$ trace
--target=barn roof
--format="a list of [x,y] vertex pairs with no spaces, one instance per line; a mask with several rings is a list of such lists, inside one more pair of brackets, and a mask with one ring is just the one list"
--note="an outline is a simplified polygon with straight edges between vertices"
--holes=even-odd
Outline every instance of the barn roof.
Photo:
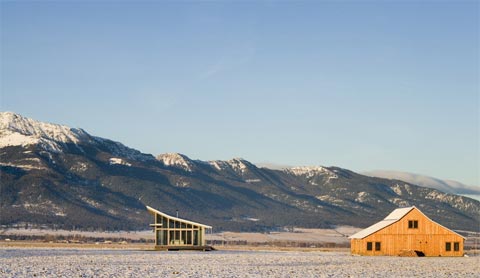
[[200,226],[205,228],[212,229],[212,227],[207,225],[191,221],[168,215],[153,208],[148,206],[146,206],[147,210],[152,214],[158,214],[163,216],[172,220],[183,222],[189,224]]
[[405,207],[407,208],[402,208],[396,209],[387,216],[386,218],[381,221],[374,224],[363,230],[362,230],[351,236],[348,238],[355,239],[361,239],[382,229],[398,221],[415,207]]
[[[364,229],[349,237],[351,239],[362,239],[398,221],[408,214],[411,210],[416,209],[421,213],[428,219],[433,222],[449,230],[449,229],[437,223],[429,218],[414,206],[411,207],[399,208],[393,211],[384,219]],[[464,237],[456,233],[458,235],[464,238]],[[451,231],[454,233],[456,232]]]

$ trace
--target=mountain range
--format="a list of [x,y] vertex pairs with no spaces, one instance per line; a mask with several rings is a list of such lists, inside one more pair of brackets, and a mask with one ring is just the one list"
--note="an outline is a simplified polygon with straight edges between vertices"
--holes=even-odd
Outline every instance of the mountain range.
[[362,174],[369,176],[401,180],[411,183],[426,187],[437,189],[444,192],[449,193],[463,195],[463,194],[474,195],[480,195],[480,187],[474,186],[469,186],[459,182],[451,180],[444,180],[424,175],[406,172],[387,170],[376,170],[372,171],[363,172]]
[[[405,181],[409,183],[425,187],[436,189],[446,193],[468,196],[477,200],[480,200],[480,186],[470,186],[454,180],[446,180],[424,175],[413,173],[400,171],[386,170],[373,170],[371,171],[364,171],[359,173],[367,176],[378,177],[388,179],[392,179]],[[279,170],[287,169],[293,166],[282,165],[271,163],[258,163],[255,165],[262,167]]]
[[431,218],[441,224],[454,229],[477,231],[479,226],[480,202],[472,199],[413,184],[405,181],[366,176],[338,167],[294,167],[278,170],[259,167],[242,158],[236,158],[226,161],[209,161],[193,160],[183,154],[172,153],[155,156],[143,153],[112,140],[94,136],[81,129],[36,121],[11,112],[1,112],[0,117],[0,226],[37,225],[69,229],[140,230],[147,229],[152,217],[146,212],[145,204],[172,215],[178,211],[180,217],[214,226],[214,230],[255,231],[265,231],[287,226],[314,228],[341,225],[364,227],[382,219],[395,208],[415,205]]

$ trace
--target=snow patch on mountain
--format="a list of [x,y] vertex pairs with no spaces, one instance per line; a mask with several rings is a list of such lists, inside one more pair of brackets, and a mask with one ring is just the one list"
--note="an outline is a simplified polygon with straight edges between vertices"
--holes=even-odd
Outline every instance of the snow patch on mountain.
[[248,167],[247,163],[250,164],[250,163],[241,158],[235,158],[228,161],[227,162],[233,170],[240,173],[244,173],[248,170],[249,166]]
[[72,128],[63,125],[47,123],[38,121],[10,112],[0,112],[0,148],[12,146],[23,146],[36,145],[42,149],[50,153],[62,153],[66,146],[71,144],[80,151],[83,152],[81,145],[86,145],[91,144],[102,148],[106,148],[116,156],[130,159],[143,161],[154,160],[154,156],[150,155],[144,154],[134,149],[129,148],[118,142],[92,136],[82,129]]
[[17,133],[4,133],[2,132],[0,139],[0,147],[13,146],[25,146],[35,144],[37,144],[39,140],[38,138],[34,138]]
[[437,201],[450,203],[454,207],[462,210],[471,208],[474,205],[470,202],[464,202],[464,201],[463,197],[457,195],[445,193],[439,191],[433,190],[435,191],[430,191],[425,197],[425,199],[437,200]]
[[88,198],[84,196],[80,197],[81,200],[89,205],[94,208],[99,208],[101,207],[100,203],[99,203],[94,200]]
[[333,171],[325,167],[319,166],[303,166],[299,167],[295,167],[283,170],[286,172],[290,174],[292,174],[296,176],[304,176],[307,178],[311,178],[318,175],[327,175],[328,180],[333,179],[337,179],[338,175]]
[[4,166],[18,168],[28,171],[31,170],[45,170],[48,168],[41,166],[33,165],[29,164],[13,163],[6,163],[0,162],[0,166]]
[[[64,143],[71,143],[76,144],[90,137],[86,132],[81,129],[70,128],[66,126],[41,122],[31,119],[22,116],[11,112],[0,112],[0,147],[11,146],[24,146],[33,144],[37,144],[40,142],[46,143],[46,140]],[[51,144],[48,144],[52,150],[58,150],[58,147]]]
[[19,168],[26,171],[33,170],[44,170],[48,169],[42,162],[40,159],[36,158],[23,158],[25,159],[18,160],[14,162],[0,162],[0,166],[5,166]]
[[215,160],[217,161],[208,161],[207,163],[212,166],[219,171],[221,171],[225,169],[225,168],[229,166],[228,165],[225,161]]
[[246,179],[245,182],[250,183],[257,183],[263,181],[260,179]]
[[37,199],[35,203],[32,203],[26,202],[23,204],[23,208],[28,211],[33,213],[37,213],[42,212],[46,215],[52,215],[64,217],[66,216],[65,210],[60,206],[53,203],[53,202],[49,200],[45,200],[39,201]]
[[207,163],[219,171],[232,170],[237,173],[240,174],[245,174],[250,168],[257,167],[252,164],[244,159],[240,158],[233,158],[233,159],[226,161],[217,160],[213,161],[208,161]]
[[193,172],[194,164],[188,157],[182,154],[176,153],[166,153],[157,156],[157,160],[161,162],[166,166],[179,168],[189,172]]
[[357,202],[365,202],[370,194],[366,192],[362,192],[364,191],[360,192],[359,192],[356,199],[354,200]]
[[392,199],[388,199],[388,201],[395,205],[399,207],[407,207],[412,205],[406,200],[399,198],[390,198]]
[[396,194],[400,196],[402,195],[402,190],[400,185],[399,184],[396,184],[390,188],[396,193],[394,194]]
[[127,162],[120,158],[110,158],[109,161],[110,165],[115,165],[115,164],[119,165],[130,166],[133,164]]
[[13,133],[7,130],[0,130],[0,148],[11,146],[21,146],[38,145],[45,150],[57,153],[61,152],[61,148],[59,144],[54,141],[44,138],[40,138],[33,136],[28,136],[21,134],[17,133]]
[[70,171],[75,172],[84,172],[88,169],[88,165],[86,163],[80,162],[78,163],[77,163],[71,167],[70,166]]
[[261,219],[258,218],[250,217],[247,216],[242,219],[249,221],[257,222]]

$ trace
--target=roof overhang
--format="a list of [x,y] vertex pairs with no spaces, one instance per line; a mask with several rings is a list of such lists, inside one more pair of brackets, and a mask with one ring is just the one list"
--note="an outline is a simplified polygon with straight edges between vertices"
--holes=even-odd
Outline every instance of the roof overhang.
[[[183,222],[189,224],[200,226],[208,229],[212,229],[212,226],[210,226],[203,224],[180,218],[172,216],[169,215],[159,211],[149,206],[146,206],[148,212],[153,215],[162,215],[162,216],[175,221]],[[153,225],[155,225],[154,223]]]

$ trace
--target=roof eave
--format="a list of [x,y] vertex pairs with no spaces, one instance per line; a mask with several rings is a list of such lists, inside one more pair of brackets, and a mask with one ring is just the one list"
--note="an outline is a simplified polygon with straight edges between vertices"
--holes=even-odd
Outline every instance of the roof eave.
[[148,212],[153,215],[158,214],[173,220],[183,222],[194,225],[200,226],[205,228],[212,229],[212,226],[207,225],[195,222],[189,220],[183,219],[166,214],[155,209],[149,206],[146,206]]

